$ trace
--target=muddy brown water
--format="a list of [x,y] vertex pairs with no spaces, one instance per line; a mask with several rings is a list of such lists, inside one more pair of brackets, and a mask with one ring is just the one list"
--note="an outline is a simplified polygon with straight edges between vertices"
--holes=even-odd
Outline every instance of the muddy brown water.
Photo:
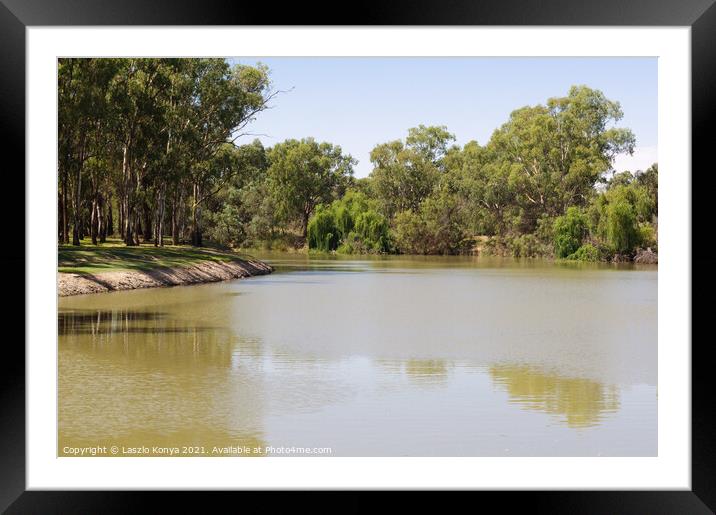
[[58,455],[143,456],[262,456],[653,456],[657,454],[657,270],[655,266],[618,265],[563,265],[545,262],[451,257],[317,258],[286,254],[259,255],[277,268],[272,275],[212,284],[117,292],[60,298],[58,318],[59,416]]

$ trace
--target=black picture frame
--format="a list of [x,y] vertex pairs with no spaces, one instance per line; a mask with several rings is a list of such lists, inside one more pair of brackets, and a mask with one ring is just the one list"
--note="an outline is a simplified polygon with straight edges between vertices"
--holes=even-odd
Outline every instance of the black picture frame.
[[[602,0],[598,2],[583,0],[494,0],[477,2],[466,0],[408,0],[343,4],[325,1],[278,4],[271,10],[266,4],[205,0],[197,3],[186,0],[0,0],[0,143],[7,196],[14,200],[17,219],[11,250],[0,253],[4,270],[16,271],[25,268],[24,231],[19,235],[19,213],[25,213],[24,157],[25,119],[25,30],[27,26],[100,25],[422,25],[691,26],[692,60],[692,169],[691,181],[698,177],[699,188],[692,188],[692,235],[708,239],[711,183],[715,172],[713,163],[706,160],[715,141],[716,95],[716,0]],[[711,338],[698,338],[695,330],[703,326],[709,303],[696,303],[698,293],[712,292],[714,279],[704,267],[714,261],[707,252],[692,259],[692,276],[697,265],[702,271],[692,289],[692,341],[670,343],[692,346],[692,491],[482,492],[478,494],[509,506],[518,503],[539,511],[579,513],[712,513],[716,506],[716,468],[710,380],[711,361],[707,358]],[[18,338],[7,338],[0,368],[0,509],[12,513],[129,513],[145,511],[148,501],[158,501],[167,512],[171,505],[180,506],[182,512],[205,505],[199,494],[223,498],[240,494],[242,504],[255,498],[256,493],[238,492],[142,492],[25,491],[25,354]],[[341,501],[341,511],[369,510],[373,502],[353,491],[349,502]],[[29,307],[13,298],[5,310],[8,326],[14,326]],[[10,272],[6,284],[15,297],[25,291],[22,274]],[[421,493],[413,494],[427,508]]]

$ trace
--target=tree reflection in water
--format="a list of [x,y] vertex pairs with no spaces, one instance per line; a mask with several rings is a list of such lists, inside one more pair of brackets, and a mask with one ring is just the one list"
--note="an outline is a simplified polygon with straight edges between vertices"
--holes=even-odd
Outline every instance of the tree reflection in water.
[[510,401],[526,409],[542,411],[556,416],[570,427],[581,428],[591,427],[599,424],[605,415],[616,412],[620,406],[618,389],[613,386],[608,386],[590,379],[563,376],[544,372],[535,367],[526,365],[495,365],[490,367],[489,372],[495,384],[505,389],[510,397]]

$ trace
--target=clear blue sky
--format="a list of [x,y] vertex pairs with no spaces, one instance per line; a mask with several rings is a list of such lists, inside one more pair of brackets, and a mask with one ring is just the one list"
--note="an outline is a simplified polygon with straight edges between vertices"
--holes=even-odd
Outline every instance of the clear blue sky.
[[357,177],[366,177],[372,169],[368,154],[376,144],[406,137],[408,128],[420,125],[446,125],[461,145],[473,139],[484,145],[494,130],[507,120],[511,111],[522,106],[543,103],[550,97],[565,95],[572,84],[584,84],[603,91],[607,97],[621,103],[625,115],[619,125],[631,128],[637,137],[637,152],[633,158],[618,158],[615,168],[643,169],[656,160],[657,140],[657,58],[399,58],[240,57],[229,60],[246,64],[265,63],[270,69],[275,89],[292,91],[281,94],[272,102],[273,108],[260,114],[248,130],[258,135],[266,147],[289,138],[313,137],[339,145],[360,162],[355,169]]

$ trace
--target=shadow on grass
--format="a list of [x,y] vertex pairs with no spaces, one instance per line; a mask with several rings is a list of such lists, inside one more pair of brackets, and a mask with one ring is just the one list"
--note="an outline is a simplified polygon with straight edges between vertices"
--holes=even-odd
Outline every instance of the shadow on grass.
[[74,246],[60,245],[58,249],[58,272],[89,274],[102,271],[123,270],[151,271],[160,268],[187,267],[201,261],[214,261],[218,262],[245,261],[253,258],[248,255],[218,251],[211,249],[188,247],[155,247],[151,245],[144,245],[133,247],[111,246]]

